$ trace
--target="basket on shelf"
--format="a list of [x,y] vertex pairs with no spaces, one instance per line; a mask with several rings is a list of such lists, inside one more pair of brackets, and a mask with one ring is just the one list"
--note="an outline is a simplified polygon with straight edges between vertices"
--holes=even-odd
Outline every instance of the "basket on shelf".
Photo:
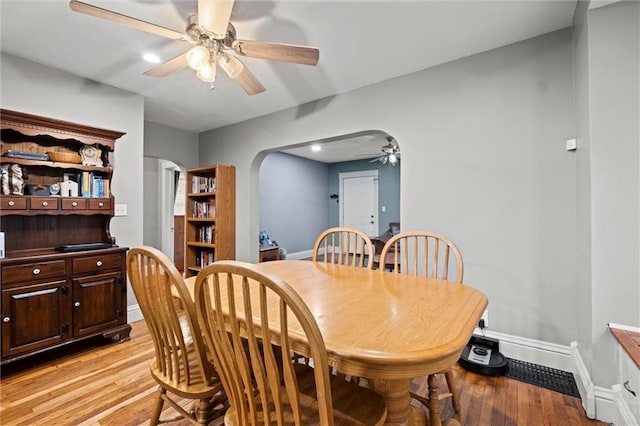
[[55,162],[70,163],[76,164],[81,162],[81,157],[78,153],[64,152],[46,152],[50,160]]

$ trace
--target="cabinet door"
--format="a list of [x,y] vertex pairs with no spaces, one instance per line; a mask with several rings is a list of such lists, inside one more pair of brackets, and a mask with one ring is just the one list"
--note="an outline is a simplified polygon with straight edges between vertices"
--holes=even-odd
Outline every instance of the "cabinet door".
[[76,337],[93,334],[122,323],[124,319],[123,307],[121,303],[124,286],[121,271],[73,279],[73,330]]
[[66,281],[53,281],[43,283],[5,289],[2,289],[2,358],[13,356],[32,351],[59,343],[71,337],[69,327],[70,320],[69,303],[70,297]]

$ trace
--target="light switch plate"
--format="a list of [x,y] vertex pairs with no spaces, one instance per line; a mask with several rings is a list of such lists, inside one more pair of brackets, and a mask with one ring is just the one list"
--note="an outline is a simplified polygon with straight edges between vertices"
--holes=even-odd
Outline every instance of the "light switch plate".
[[114,215],[117,216],[127,216],[127,204],[115,204]]

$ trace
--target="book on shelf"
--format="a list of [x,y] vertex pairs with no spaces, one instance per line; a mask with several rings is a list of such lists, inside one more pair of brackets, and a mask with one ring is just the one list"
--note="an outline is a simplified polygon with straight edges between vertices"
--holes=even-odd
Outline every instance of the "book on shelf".
[[213,237],[214,227],[211,225],[207,225],[199,228],[198,231],[196,238],[196,241],[204,243],[211,244],[213,241]]
[[193,176],[192,179],[192,193],[207,193],[215,191],[215,185],[216,181],[215,177],[211,177]]
[[208,265],[214,262],[214,252],[212,251],[201,250],[196,257],[196,266],[201,267],[207,266]]
[[108,179],[95,175],[91,172],[83,171],[85,172],[78,173],[76,177],[79,189],[79,194],[81,197],[108,198],[110,197],[110,184]]
[[215,219],[215,203],[212,199],[208,201],[192,201],[192,217],[197,218],[202,218]]

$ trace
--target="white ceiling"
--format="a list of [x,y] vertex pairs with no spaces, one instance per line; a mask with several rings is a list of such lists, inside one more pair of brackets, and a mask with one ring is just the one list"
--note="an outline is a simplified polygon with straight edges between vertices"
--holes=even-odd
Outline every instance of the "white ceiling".
[[[249,97],[235,82],[219,72],[214,91],[196,78],[193,71],[185,69],[162,79],[143,76],[143,72],[155,66],[141,59],[142,53],[155,52],[164,61],[186,51],[189,45],[71,11],[66,0],[0,0],[1,28],[0,44],[2,51],[145,96],[145,119],[194,132],[209,130],[344,92],[566,27],[571,26],[576,0],[427,1],[301,0],[268,0],[252,1],[236,0],[231,19],[237,30],[237,38],[312,46],[320,48],[320,59],[317,67],[244,58],[243,62],[267,89],[264,93]],[[188,16],[196,11],[197,0],[157,0],[105,1],[84,0],[91,4],[182,32]],[[379,138],[366,137],[378,148],[385,143],[383,136]],[[371,146],[366,146],[364,151],[371,152]]]

